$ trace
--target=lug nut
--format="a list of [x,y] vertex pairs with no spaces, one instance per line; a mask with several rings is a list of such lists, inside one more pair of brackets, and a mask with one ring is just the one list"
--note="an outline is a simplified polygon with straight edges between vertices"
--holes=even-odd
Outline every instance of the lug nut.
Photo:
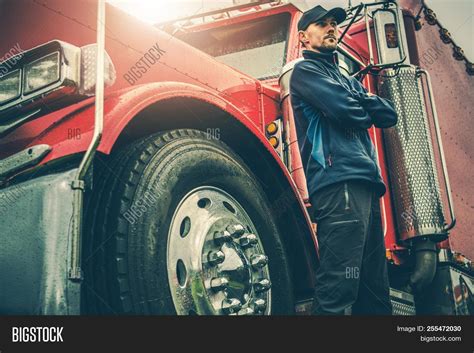
[[241,301],[235,298],[230,298],[232,299],[224,299],[222,303],[222,311],[226,314],[230,314],[238,312],[242,307]]
[[258,269],[263,267],[267,265],[268,261],[268,257],[264,255],[259,254],[251,257],[251,265],[254,269]]
[[240,245],[244,248],[247,248],[252,247],[258,243],[258,242],[257,238],[255,234],[247,234],[243,236],[239,239],[239,241]]
[[216,278],[212,278],[210,282],[210,286],[212,290],[217,292],[223,290],[227,288],[229,283],[227,279],[228,278],[222,277],[214,277]]
[[233,241],[232,240],[232,238],[229,232],[225,230],[223,231],[215,232],[214,235],[214,242],[219,246],[227,242]]
[[208,262],[213,266],[214,266],[221,263],[225,260],[225,254],[221,251],[210,251],[208,254]]
[[253,284],[254,289],[257,293],[259,292],[263,292],[269,290],[271,287],[271,282],[267,279],[263,279],[259,281],[254,283]]
[[266,301],[263,299],[259,299],[261,298],[254,300],[253,304],[255,312],[261,312],[265,310],[266,306]]
[[233,238],[238,238],[244,234],[245,232],[245,228],[240,224],[234,224],[227,226],[226,229],[229,232]]
[[247,307],[245,308],[244,308],[237,312],[237,315],[240,316],[247,316],[252,315],[254,314],[254,310],[252,308],[248,307]]

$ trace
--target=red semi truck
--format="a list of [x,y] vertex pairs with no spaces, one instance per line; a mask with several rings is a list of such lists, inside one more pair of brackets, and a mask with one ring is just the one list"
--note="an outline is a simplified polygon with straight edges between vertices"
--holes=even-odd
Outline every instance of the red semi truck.
[[[0,132],[0,314],[164,314],[255,315],[308,313],[314,288],[314,270],[318,266],[317,225],[313,223],[289,97],[289,79],[293,65],[302,56],[296,26],[304,9],[291,1],[258,1],[195,15],[154,26],[141,22],[107,3],[104,15],[95,1],[23,0],[0,2],[1,29]],[[431,9],[417,2],[398,3],[391,1],[364,4],[348,9],[349,19],[341,26],[342,38],[338,51],[341,73],[359,78],[368,90],[393,100],[399,115],[398,125],[383,132],[373,126],[370,131],[388,193],[380,199],[394,314],[474,314],[472,262],[457,252],[472,253],[471,186],[454,175],[452,187],[447,172],[470,155],[451,158],[452,135],[470,147],[473,142],[464,135],[472,130],[472,99],[459,104],[438,104],[439,121],[435,104],[434,92],[428,71],[436,71],[436,87],[441,76],[452,92],[472,96],[472,64],[456,48],[460,62],[445,53],[454,42],[444,31],[446,47],[438,48],[439,36],[429,35],[430,25],[440,25]],[[454,204],[462,210],[455,228]],[[101,31],[105,31],[105,55],[102,50]],[[348,269],[347,276],[358,276],[358,269]],[[441,139],[448,143],[446,159]],[[445,127],[458,118],[458,126]],[[465,175],[473,174],[465,163]]]

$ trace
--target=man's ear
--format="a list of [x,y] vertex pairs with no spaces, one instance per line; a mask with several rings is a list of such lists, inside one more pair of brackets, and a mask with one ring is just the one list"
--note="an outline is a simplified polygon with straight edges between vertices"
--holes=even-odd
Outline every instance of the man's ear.
[[305,31],[299,31],[298,34],[299,41],[301,42],[303,46],[306,46],[306,43],[310,42],[309,41],[308,39]]

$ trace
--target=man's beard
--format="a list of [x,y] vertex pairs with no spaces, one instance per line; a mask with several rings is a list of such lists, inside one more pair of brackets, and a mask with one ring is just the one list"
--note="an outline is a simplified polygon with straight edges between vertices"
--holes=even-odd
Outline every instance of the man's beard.
[[313,49],[323,53],[329,53],[334,51],[337,47],[337,42],[338,41],[334,40],[334,44],[328,42],[327,43],[325,39],[322,44],[318,47],[313,47]]
[[337,47],[337,44],[331,45],[326,45],[324,44],[318,47],[314,47],[312,48],[320,52],[325,53],[329,53],[335,51]]

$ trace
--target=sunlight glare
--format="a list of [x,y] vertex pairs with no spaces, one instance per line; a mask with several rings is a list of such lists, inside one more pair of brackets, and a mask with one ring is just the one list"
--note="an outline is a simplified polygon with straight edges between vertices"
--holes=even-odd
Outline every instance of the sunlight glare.
[[173,19],[179,18],[196,14],[205,10],[210,10],[218,8],[226,7],[232,4],[232,0],[204,1],[206,0],[108,0],[109,3],[146,22],[151,23],[158,23]]

